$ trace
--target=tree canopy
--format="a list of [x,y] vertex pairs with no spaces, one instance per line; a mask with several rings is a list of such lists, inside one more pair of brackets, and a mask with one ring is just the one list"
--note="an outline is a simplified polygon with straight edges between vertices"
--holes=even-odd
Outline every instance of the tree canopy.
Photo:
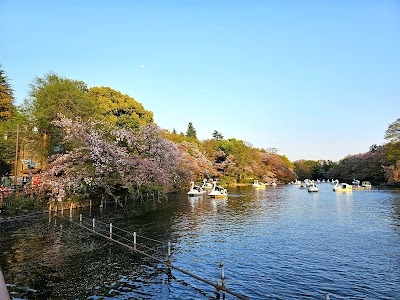
[[169,141],[164,137],[161,129],[154,124],[143,126],[138,130],[134,131],[128,128],[114,128],[95,121],[87,122],[77,119],[73,120],[62,116],[60,119],[55,121],[55,125],[61,127],[65,133],[63,141],[67,143],[72,143],[79,145],[67,153],[53,155],[48,170],[42,174],[43,183],[50,189],[53,199],[105,193],[115,198],[116,192],[120,187],[132,194],[136,194],[143,189],[167,189],[188,179],[180,151],[175,144]]
[[3,70],[1,64],[0,66],[0,121],[4,121],[9,120],[12,116],[13,112],[15,108],[14,107],[13,100],[14,102],[13,90],[4,70]]
[[79,117],[86,119],[92,116],[96,111],[96,104],[93,98],[89,97],[87,85],[82,81],[68,79],[60,76],[54,73],[49,73],[41,78],[38,76],[30,86],[28,103],[30,107],[32,115],[38,128],[45,131],[50,131],[53,126],[51,122],[58,119],[58,114],[61,113],[65,116],[70,117]]
[[60,113],[67,117],[74,118],[79,117],[85,120],[95,115],[97,110],[95,101],[88,93],[87,85],[82,81],[68,79],[60,76],[54,73],[49,73],[43,77],[36,77],[30,86],[29,97],[24,104],[27,115],[39,130],[40,132],[45,133],[49,136],[51,146],[59,145],[62,139],[61,131],[53,125],[53,121],[57,120]]
[[214,130],[212,134],[213,138],[217,140],[223,140],[223,138],[224,138],[222,133],[221,133],[216,130]]
[[192,138],[197,139],[197,134],[195,129],[192,123],[190,122],[189,121],[186,133],[186,136]]
[[397,119],[397,120],[390,124],[388,128],[385,133],[385,139],[389,140],[393,142],[399,142],[400,140],[400,118]]
[[93,87],[89,89],[88,94],[96,100],[99,110],[100,118],[116,126],[120,127],[137,128],[142,125],[150,124],[154,122],[153,117],[153,112],[145,110],[142,104],[138,102],[133,98],[109,87]]

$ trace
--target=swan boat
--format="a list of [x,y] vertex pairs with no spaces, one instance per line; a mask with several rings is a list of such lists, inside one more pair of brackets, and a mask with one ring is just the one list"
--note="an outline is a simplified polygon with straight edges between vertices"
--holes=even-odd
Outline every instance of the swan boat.
[[361,185],[362,187],[367,188],[371,188],[371,183],[368,181],[363,181]]
[[319,190],[314,183],[314,182],[309,186],[308,191],[309,192],[318,192]]
[[274,180],[271,184],[271,186],[277,186],[276,182]]
[[193,180],[191,183],[191,187],[187,194],[190,197],[194,197],[204,195],[206,192],[204,188],[200,186],[194,184]]
[[213,186],[212,183],[208,182],[207,179],[204,179],[203,182],[203,186],[202,186],[205,190],[209,191],[212,190]]
[[264,189],[266,188],[266,184],[258,181],[259,180],[254,180],[253,184],[251,185],[255,188],[260,189]]
[[336,183],[334,187],[333,186],[333,191],[338,192],[352,192],[353,188],[352,185],[345,183],[339,183],[339,181],[337,180],[333,181]]
[[214,182],[213,185],[213,189],[208,194],[209,197],[212,198],[218,199],[219,198],[227,198],[228,194],[227,190],[221,186],[216,186],[216,182]]
[[300,181],[296,179],[294,183],[296,185],[301,185],[301,181]]

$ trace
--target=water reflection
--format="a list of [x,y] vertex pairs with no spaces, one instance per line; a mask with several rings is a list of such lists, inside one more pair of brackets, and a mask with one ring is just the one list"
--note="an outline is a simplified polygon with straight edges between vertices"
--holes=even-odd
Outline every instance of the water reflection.
[[[310,193],[295,186],[279,186],[273,189],[257,190],[250,187],[231,188],[228,199],[209,199],[205,197],[189,197],[185,194],[171,195],[167,200],[159,201],[128,202],[122,207],[107,203],[72,212],[75,220],[80,212],[87,218],[118,227],[162,242],[140,239],[141,247],[158,257],[166,257],[168,240],[172,243],[172,263],[217,283],[220,279],[219,262],[224,258],[226,269],[227,283],[232,290],[246,295],[252,299],[264,299],[268,297],[275,299],[323,299],[323,291],[329,291],[334,299],[394,299],[399,293],[400,280],[398,254],[400,250],[400,194],[386,190],[356,191],[352,193],[334,193],[330,184],[320,184],[318,193]],[[90,234],[69,222],[70,215],[65,212],[65,219],[56,219],[47,214],[35,222],[16,224],[0,228],[0,251],[4,254],[0,258],[6,280],[12,284],[11,290],[19,299],[156,299],[211,299],[216,297],[213,289],[179,273],[169,274],[165,268],[139,256],[134,256],[123,248]]]

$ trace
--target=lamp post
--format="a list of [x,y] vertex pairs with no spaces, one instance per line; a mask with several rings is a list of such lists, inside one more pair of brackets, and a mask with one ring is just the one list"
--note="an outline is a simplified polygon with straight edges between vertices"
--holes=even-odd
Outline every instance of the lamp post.
[[[14,166],[14,184],[16,187],[17,183],[17,179],[18,163],[18,159],[19,141],[19,132],[20,134],[19,124],[17,124],[17,128],[15,132],[16,132],[16,146]],[[6,132],[4,135],[4,140],[7,140],[8,138],[8,136]]]

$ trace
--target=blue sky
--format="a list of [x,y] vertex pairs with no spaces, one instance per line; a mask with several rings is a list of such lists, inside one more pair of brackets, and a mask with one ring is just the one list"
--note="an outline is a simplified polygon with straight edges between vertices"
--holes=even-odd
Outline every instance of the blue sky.
[[384,133],[390,123],[400,117],[400,1],[218,1],[196,0],[166,1],[39,1],[0,0],[0,21],[2,32],[0,47],[0,61],[14,88],[17,103],[21,103],[26,96],[30,84],[36,76],[41,77],[51,71],[68,78],[82,80],[90,86],[108,86],[134,98],[154,113],[156,123],[163,128],[185,133],[188,123],[192,121],[199,139],[210,139],[214,130],[221,132],[225,138],[241,139],[259,148],[277,148],[292,161],[300,159],[328,159],[336,161],[350,154],[367,152],[371,144],[384,144]]

